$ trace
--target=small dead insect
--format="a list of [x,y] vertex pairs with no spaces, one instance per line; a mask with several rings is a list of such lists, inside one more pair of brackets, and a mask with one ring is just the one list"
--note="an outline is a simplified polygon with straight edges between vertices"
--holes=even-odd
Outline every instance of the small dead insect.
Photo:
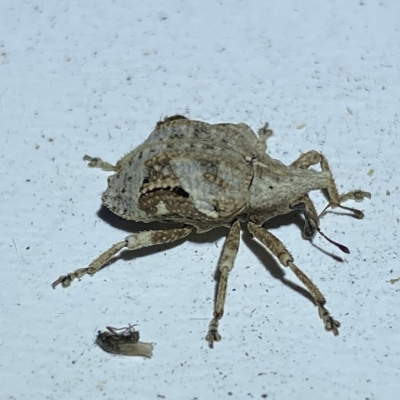
[[[119,160],[115,166],[98,158],[84,157],[89,166],[115,172],[108,179],[108,187],[102,196],[102,203],[118,216],[129,220],[145,222],[181,223],[183,227],[164,230],[148,231],[132,234],[103,253],[88,266],[58,278],[52,285],[68,287],[75,278],[80,278],[86,274],[94,275],[123,249],[135,250],[150,246],[173,242],[186,237],[193,231],[200,234],[221,226],[230,228],[218,263],[219,277],[215,299],[214,312],[206,337],[210,347],[221,338],[217,328],[223,315],[229,274],[233,267],[239,246],[241,223],[245,223],[250,233],[266,247],[284,267],[289,267],[311,293],[326,330],[337,336],[340,323],[333,318],[325,307],[326,300],[315,284],[295,265],[292,256],[278,238],[264,228],[263,224],[274,217],[295,211],[302,212],[305,220],[303,238],[310,240],[318,233],[348,254],[348,249],[326,237],[319,228],[320,217],[328,207],[338,207],[350,211],[358,218],[363,218],[363,212],[341,205],[348,200],[361,201],[365,198],[370,198],[370,193],[358,190],[339,195],[327,159],[318,151],[310,151],[302,155],[290,165],[286,165],[266,154],[267,140],[273,133],[266,124],[258,132],[258,136],[246,124],[211,124],[193,120],[177,115],[158,122],[154,130],[145,142]],[[317,189],[326,190],[330,201],[325,210],[319,215],[307,193]],[[320,165],[322,172],[307,169],[316,164]]]
[[139,332],[135,330],[133,326],[129,325],[128,327],[120,328],[115,328],[107,326],[107,331],[98,331],[95,343],[106,352],[114,354],[130,356],[140,356],[148,358],[152,357],[153,344],[139,341]]

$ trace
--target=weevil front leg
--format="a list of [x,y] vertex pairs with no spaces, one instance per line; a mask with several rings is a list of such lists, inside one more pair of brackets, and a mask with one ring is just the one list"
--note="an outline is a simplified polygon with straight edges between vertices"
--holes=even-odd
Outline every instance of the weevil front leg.
[[190,234],[193,228],[191,227],[185,227],[169,230],[149,231],[145,231],[128,236],[125,240],[114,245],[97,258],[85,268],[78,269],[73,272],[66,275],[61,276],[51,284],[53,288],[61,284],[63,288],[70,286],[71,282],[76,278],[81,279],[85,274],[93,275],[97,272],[109,262],[111,258],[125,248],[128,250],[136,250],[147,247],[166,243],[170,243],[186,237]]
[[290,205],[290,209],[299,211],[303,212],[305,220],[305,224],[303,230],[302,235],[304,239],[311,240],[319,228],[319,217],[313,204],[311,200],[307,194],[294,203],[295,204]]
[[340,323],[331,316],[329,312],[325,307],[326,301],[324,297],[317,287],[294,263],[291,255],[279,239],[261,227],[249,221],[248,226],[249,232],[257,239],[279,260],[282,265],[291,269],[297,277],[306,287],[312,296],[318,308],[319,316],[323,320],[326,331],[331,331],[335,336],[339,334],[338,329],[340,327]]
[[218,331],[219,321],[222,317],[224,312],[224,307],[227,291],[228,276],[233,267],[238,250],[240,238],[240,222],[237,220],[232,223],[229,232],[223,247],[221,256],[218,263],[218,270],[220,274],[215,300],[213,317],[209,325],[207,336],[205,337],[212,349],[214,341],[221,341],[221,336]]
[[362,211],[353,208],[341,206],[341,203],[350,200],[361,201],[365,198],[371,198],[371,193],[360,190],[356,190],[340,195],[339,194],[328,162],[324,155],[314,150],[312,150],[302,155],[289,166],[296,168],[305,169],[316,164],[320,164],[322,171],[329,173],[329,182],[326,188],[328,192],[330,201],[327,207],[339,207],[352,212],[358,218],[363,218],[364,216]]

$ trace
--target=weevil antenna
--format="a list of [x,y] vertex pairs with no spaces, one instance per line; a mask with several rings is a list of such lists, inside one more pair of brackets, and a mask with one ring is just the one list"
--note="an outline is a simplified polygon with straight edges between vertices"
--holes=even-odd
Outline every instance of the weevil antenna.
[[319,227],[317,227],[317,230],[319,234],[332,244],[336,246],[343,252],[347,254],[351,253],[350,252],[349,249],[345,246],[339,243],[334,241],[328,237],[321,231]]

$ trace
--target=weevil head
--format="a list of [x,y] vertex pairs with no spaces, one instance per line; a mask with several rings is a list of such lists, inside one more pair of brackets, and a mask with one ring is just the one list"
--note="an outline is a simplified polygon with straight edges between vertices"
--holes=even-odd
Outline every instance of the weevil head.
[[254,162],[254,177],[250,188],[249,207],[249,216],[250,220],[256,223],[261,224],[278,215],[286,214],[294,210],[290,207],[305,195],[312,190],[326,188],[329,177],[328,173],[311,170],[295,168],[285,165],[279,161],[267,158],[266,162]]

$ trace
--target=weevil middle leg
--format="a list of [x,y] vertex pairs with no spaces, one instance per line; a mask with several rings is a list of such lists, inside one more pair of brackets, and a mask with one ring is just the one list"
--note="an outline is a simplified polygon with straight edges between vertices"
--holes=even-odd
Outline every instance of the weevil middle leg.
[[249,221],[248,226],[249,232],[265,246],[279,261],[282,265],[291,269],[297,277],[306,287],[312,296],[318,308],[319,316],[323,320],[326,331],[332,331],[335,336],[339,334],[338,329],[340,327],[340,323],[331,316],[329,312],[325,307],[326,301],[324,297],[316,285],[294,264],[292,256],[279,239],[262,227],[257,225]]
[[221,336],[218,331],[219,320],[222,318],[224,312],[224,308],[227,291],[228,276],[233,267],[238,250],[240,238],[240,224],[238,220],[235,220],[232,224],[229,232],[223,247],[221,256],[219,260],[217,268],[220,274],[215,300],[214,309],[214,314],[209,326],[208,332],[206,338],[210,346],[212,349],[214,341],[221,341]]

